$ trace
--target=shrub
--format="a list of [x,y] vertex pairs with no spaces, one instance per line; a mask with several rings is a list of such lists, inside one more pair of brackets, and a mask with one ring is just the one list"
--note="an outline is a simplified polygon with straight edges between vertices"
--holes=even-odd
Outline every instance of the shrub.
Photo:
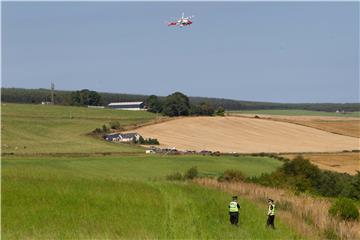
[[120,124],[119,121],[111,121],[109,124],[111,129],[118,130],[122,130],[123,129]]
[[108,126],[104,125],[102,126],[102,130],[104,133],[108,133],[111,131],[106,127]]
[[220,116],[224,116],[225,114],[225,110],[221,105],[220,108],[219,106],[215,112],[215,115]]
[[97,134],[101,134],[102,132],[102,130],[100,128],[96,128],[96,129],[92,131],[92,133]]
[[166,176],[166,179],[172,181],[179,181],[183,180],[183,177],[181,173],[180,172],[176,172],[172,174]]
[[197,167],[191,167],[191,168],[187,170],[188,171],[184,174],[184,178],[187,179],[193,179],[197,177],[198,176],[198,172]]
[[224,172],[223,175],[218,178],[219,181],[223,181],[234,182],[244,181],[245,180],[245,176],[244,175],[241,171],[237,170],[235,170],[229,169]]
[[216,152],[213,152],[209,155],[214,156],[219,156],[222,154],[218,151],[214,151]]
[[155,138],[149,138],[144,140],[144,144],[157,145],[159,145],[159,141]]
[[141,136],[140,135],[138,142],[138,143],[143,144],[145,143],[145,139]]
[[359,218],[359,212],[356,206],[353,202],[353,201],[347,198],[339,198],[333,203],[329,210],[329,213],[333,216],[337,216],[344,220],[355,220]]

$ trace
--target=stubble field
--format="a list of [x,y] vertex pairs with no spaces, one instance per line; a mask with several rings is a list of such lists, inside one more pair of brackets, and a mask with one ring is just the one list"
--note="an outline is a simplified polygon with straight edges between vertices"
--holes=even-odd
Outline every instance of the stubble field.
[[284,122],[253,118],[231,117],[196,117],[182,118],[166,122],[143,127],[136,130],[143,136],[157,138],[164,146],[173,147],[184,150],[208,150],[226,152],[253,153],[262,152],[331,152],[360,149],[358,138],[336,134],[310,127]]

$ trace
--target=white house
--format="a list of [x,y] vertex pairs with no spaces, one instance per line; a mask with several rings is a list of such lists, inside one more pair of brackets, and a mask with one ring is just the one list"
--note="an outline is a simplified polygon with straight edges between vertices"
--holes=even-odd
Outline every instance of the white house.
[[140,135],[137,133],[117,133],[113,134],[109,134],[105,136],[105,140],[109,141],[120,142],[130,142],[136,139],[136,141],[139,141]]

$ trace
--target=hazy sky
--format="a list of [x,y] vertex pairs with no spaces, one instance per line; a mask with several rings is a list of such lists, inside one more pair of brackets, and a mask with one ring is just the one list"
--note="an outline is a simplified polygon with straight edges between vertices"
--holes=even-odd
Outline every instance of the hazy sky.
[[[306,2],[298,3],[283,2],[253,3],[240,2],[196,3],[186,2],[178,3],[154,2],[150,3],[102,2],[81,3],[69,2],[48,3],[44,2],[30,3],[2,2],[2,87],[48,88],[53,80],[57,89],[75,90],[86,88],[99,91],[112,92],[167,95],[177,90],[193,96],[219,97],[246,100],[288,102],[359,102],[359,2],[319,3]],[[183,11],[188,15],[195,15],[194,23],[191,27],[181,28],[167,27],[165,22],[174,17],[180,16]]]

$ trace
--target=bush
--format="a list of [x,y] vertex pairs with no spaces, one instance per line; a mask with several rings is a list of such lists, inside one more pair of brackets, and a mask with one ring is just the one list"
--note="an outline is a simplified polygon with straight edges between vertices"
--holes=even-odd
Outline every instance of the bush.
[[191,167],[191,168],[187,170],[188,171],[184,174],[184,178],[187,179],[193,179],[197,177],[198,176],[198,172],[197,167]]
[[180,172],[176,172],[172,174],[166,176],[166,179],[172,181],[179,181],[183,180],[183,177],[181,173]]
[[103,124],[102,129],[103,133],[109,133],[110,131],[105,124],[104,126]]
[[92,133],[97,134],[101,134],[102,133],[102,129],[98,128],[96,128],[96,129],[92,131]]
[[329,210],[329,213],[333,216],[337,216],[344,220],[357,220],[359,217],[359,212],[356,206],[353,202],[353,201],[347,198],[339,198],[333,203]]
[[215,115],[220,116],[224,116],[225,114],[225,110],[221,105],[220,108],[219,106],[215,112]]
[[236,182],[243,181],[245,180],[245,176],[244,175],[241,171],[237,170],[236,170],[228,169],[230,170],[226,170],[218,179],[219,181]]
[[123,130],[123,129],[118,121],[111,121],[109,124],[111,129],[118,130]]

